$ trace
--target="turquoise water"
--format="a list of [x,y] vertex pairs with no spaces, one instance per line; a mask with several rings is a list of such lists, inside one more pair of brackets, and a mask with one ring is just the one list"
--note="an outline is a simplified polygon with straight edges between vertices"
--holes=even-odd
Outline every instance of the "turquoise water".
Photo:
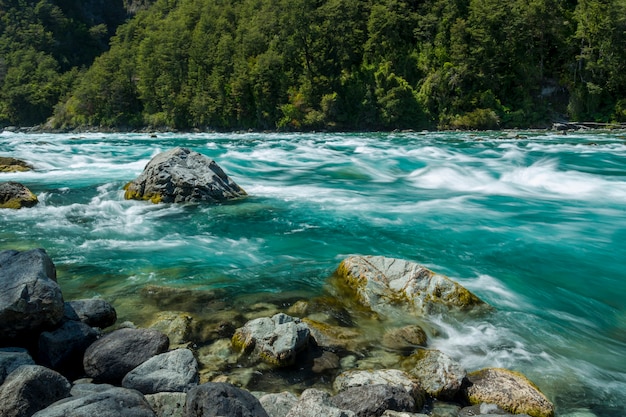
[[[160,134],[155,139],[148,134],[18,134],[0,133],[0,154],[30,161],[36,172],[0,174],[0,181],[21,181],[40,197],[40,205],[28,210],[0,210],[0,249],[44,247],[56,263],[65,298],[102,296],[113,301],[123,319],[133,319],[133,308],[122,305],[143,285],[152,284],[208,289],[220,288],[234,295],[291,293],[306,297],[320,294],[329,275],[346,255],[358,253],[390,256],[417,261],[456,280],[498,309],[492,317],[462,323],[439,322],[442,332],[431,344],[459,360],[469,370],[493,365],[524,371],[557,406],[557,416],[622,416],[626,414],[626,138],[625,132],[583,132],[561,135],[553,132],[493,133],[302,134]],[[250,195],[245,201],[215,206],[156,205],[123,199],[123,185],[138,175],[153,155],[176,146],[185,146],[212,157]]]

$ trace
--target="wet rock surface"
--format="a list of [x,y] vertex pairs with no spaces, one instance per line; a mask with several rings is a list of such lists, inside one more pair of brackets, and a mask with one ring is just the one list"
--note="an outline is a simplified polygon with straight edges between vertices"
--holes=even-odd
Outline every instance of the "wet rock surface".
[[220,168],[216,162],[201,154],[185,148],[178,147],[157,155],[148,163],[140,176],[125,186],[125,199],[149,200],[154,203],[211,202],[220,202],[240,198],[246,195],[245,191],[238,185]]

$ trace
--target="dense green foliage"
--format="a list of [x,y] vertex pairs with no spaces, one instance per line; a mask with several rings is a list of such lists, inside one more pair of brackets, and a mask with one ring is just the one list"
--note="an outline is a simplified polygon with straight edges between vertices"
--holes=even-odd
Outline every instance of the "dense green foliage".
[[[2,8],[0,120],[24,124],[42,122],[60,97],[52,122],[57,127],[93,126],[242,129],[385,129],[533,127],[564,117],[593,121],[626,121],[626,0],[304,0],[158,0],[118,29],[108,51],[98,56],[88,70],[80,73],[75,68],[88,64],[102,48],[105,28],[99,25],[67,26],[76,20],[70,0],[41,0],[30,9],[37,16],[22,19],[39,23],[19,26],[4,11],[9,0],[2,0]],[[89,53],[72,54],[76,49]]]
[[119,25],[126,20],[126,13],[122,2],[99,0],[0,0],[0,124],[32,125],[43,122],[52,115],[54,105],[69,91],[81,68],[90,66],[95,58],[107,49],[109,40]]

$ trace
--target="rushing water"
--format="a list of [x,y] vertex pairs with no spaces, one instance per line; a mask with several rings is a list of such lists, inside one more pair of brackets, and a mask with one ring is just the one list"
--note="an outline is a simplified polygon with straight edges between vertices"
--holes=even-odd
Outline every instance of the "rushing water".
[[[155,138],[148,134],[20,134],[0,133],[0,155],[25,159],[37,168],[33,172],[0,174],[0,181],[20,181],[38,195],[41,204],[32,209],[0,210],[0,249],[45,248],[57,266],[59,282],[67,298],[99,296],[112,300],[123,318],[132,320],[134,307],[125,307],[123,300],[131,300],[136,290],[146,283],[208,289],[219,288],[239,294],[291,292],[305,297],[319,294],[328,276],[347,254],[373,254],[414,260],[455,279],[498,309],[492,317],[458,325],[441,322],[442,333],[431,342],[472,370],[492,365],[523,371],[557,404],[557,416],[622,416],[626,414],[626,135],[622,132],[581,132],[564,136],[553,132],[500,133],[302,134],[160,134]],[[250,196],[245,200],[223,205],[160,205],[124,200],[122,186],[138,175],[152,156],[176,146],[185,146],[214,158]]]

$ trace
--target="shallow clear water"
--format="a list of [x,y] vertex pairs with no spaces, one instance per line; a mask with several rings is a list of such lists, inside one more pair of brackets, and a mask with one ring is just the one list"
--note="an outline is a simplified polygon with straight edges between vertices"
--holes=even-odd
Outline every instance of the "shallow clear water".
[[[18,134],[0,133],[0,155],[21,158],[36,166],[33,172],[0,174],[0,181],[19,180],[39,196],[40,204],[31,210],[0,210],[0,249],[45,248],[57,266],[59,282],[67,299],[99,295],[112,300],[123,318],[132,319],[135,306],[116,305],[114,300],[131,300],[136,290],[147,283],[208,289],[221,288],[234,294],[292,292],[304,297],[319,294],[338,263],[348,254],[373,254],[414,260],[455,279],[498,309],[493,316],[464,323],[439,322],[442,332],[431,344],[458,359],[469,370],[493,365],[524,371],[557,405],[557,415],[623,416],[626,408],[626,135],[622,132],[571,133],[565,136],[551,132],[500,133],[300,134],[160,134],[155,139],[147,134]],[[224,205],[156,205],[123,199],[122,185],[136,177],[153,155],[176,146],[185,146],[212,157],[250,195],[246,200]]]

